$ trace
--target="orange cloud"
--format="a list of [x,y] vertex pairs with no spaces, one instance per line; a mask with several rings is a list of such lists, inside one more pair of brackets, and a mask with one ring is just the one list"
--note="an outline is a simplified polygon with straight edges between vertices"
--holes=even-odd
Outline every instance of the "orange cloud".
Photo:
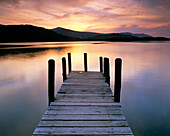
[[[169,0],[143,0],[141,1],[135,0],[77,0],[33,0],[0,0],[0,19],[1,17],[0,24],[31,24],[49,28],[59,27],[58,26],[76,30],[85,31],[93,30],[99,32],[114,32],[114,30],[119,30],[120,26],[125,25],[128,27],[136,25],[144,30],[149,29],[155,29],[157,32],[161,27],[168,26],[166,31],[170,31],[169,24],[170,24],[170,20],[169,16],[170,12],[169,8],[170,4]],[[164,36],[163,35],[160,30],[160,35]],[[133,29],[136,31],[136,28]]]

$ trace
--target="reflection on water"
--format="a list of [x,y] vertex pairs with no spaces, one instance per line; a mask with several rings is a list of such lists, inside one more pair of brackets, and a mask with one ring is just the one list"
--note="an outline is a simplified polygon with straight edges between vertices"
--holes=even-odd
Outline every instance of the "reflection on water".
[[[123,81],[121,102],[123,106],[123,110],[134,134],[138,136],[161,136],[159,135],[169,136],[170,122],[169,116],[170,112],[169,106],[170,104],[170,71],[169,73],[170,65],[170,54],[169,56],[170,48],[169,43],[129,43],[93,42],[70,42],[68,43],[65,42],[61,43],[33,43],[7,44],[9,48],[0,48],[0,110],[1,108],[0,117],[0,135],[13,136],[11,135],[23,136],[30,136],[39,122],[47,107],[48,102],[47,97],[47,61],[52,58],[56,60],[56,92],[60,87],[62,82],[61,65],[61,58],[65,56],[66,58],[69,51],[72,55],[72,70],[83,70],[83,52],[88,52],[88,70],[99,70],[99,56],[108,57],[110,58],[111,73],[111,88],[113,88],[114,66],[114,59],[120,56],[123,60]],[[4,46],[4,44],[0,44],[0,46]],[[24,45],[30,45],[28,46],[22,46]]]

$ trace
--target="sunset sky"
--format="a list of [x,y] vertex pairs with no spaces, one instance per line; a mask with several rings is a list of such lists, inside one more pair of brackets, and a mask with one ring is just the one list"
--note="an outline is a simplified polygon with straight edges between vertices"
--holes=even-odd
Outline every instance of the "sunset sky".
[[154,36],[163,36],[170,37],[170,0],[0,0],[0,24],[8,25],[15,24],[30,24],[47,28],[51,29],[57,27],[62,27],[74,30],[83,31],[105,32],[109,33],[114,32],[124,32],[145,33],[150,34]]

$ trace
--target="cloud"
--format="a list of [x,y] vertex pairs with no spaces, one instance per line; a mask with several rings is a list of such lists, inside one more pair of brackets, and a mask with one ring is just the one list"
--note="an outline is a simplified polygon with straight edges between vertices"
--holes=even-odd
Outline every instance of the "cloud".
[[12,7],[16,7],[14,8],[19,7],[21,6],[21,0],[0,0],[0,7],[3,6]]
[[[169,16],[170,12],[170,0],[0,0],[0,16],[1,20],[0,23],[5,24],[18,24],[27,23],[35,25],[40,25],[47,28],[53,28],[59,26],[77,30],[85,31],[90,30],[95,30],[98,32],[113,32],[114,30],[119,31],[119,30],[124,31],[135,31],[149,33],[156,35],[160,35],[164,33],[164,35],[168,35],[170,20]],[[124,28],[123,24],[126,24]]]
[[61,6],[61,8],[65,7],[64,8],[68,7],[69,9],[69,7],[72,8],[83,6],[87,4],[89,2],[94,0],[47,0],[49,1],[45,0],[0,0],[0,2],[13,4],[24,3],[33,3],[37,5],[42,6],[44,5],[44,9],[46,5],[48,7],[49,5],[58,6],[59,9]]
[[0,0],[0,3],[7,3],[16,4],[20,3],[21,0]]

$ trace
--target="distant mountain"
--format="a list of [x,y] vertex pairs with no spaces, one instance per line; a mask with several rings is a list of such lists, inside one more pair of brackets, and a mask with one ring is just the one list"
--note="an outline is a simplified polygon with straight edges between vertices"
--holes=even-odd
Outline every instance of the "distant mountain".
[[56,27],[58,28],[50,29],[53,31],[64,36],[68,36],[74,38],[79,38],[80,40],[95,41],[93,40],[112,41],[149,41],[153,40],[155,41],[166,40],[170,40],[169,38],[159,37],[153,37],[149,35],[141,33],[141,34],[132,33],[128,32],[116,33],[108,33],[104,34],[104,33],[86,32],[83,32],[71,30],[60,27]]
[[56,27],[58,28],[50,29],[53,31],[57,33],[58,34],[59,34],[70,37],[82,39],[87,39],[93,37],[94,37],[100,34],[101,33],[87,32],[81,32],[67,29],[60,27]]
[[140,38],[149,37],[153,37],[149,35],[143,33],[139,34],[127,32],[121,32],[120,34],[126,35],[133,36]]
[[76,40],[78,39],[68,37],[63,35],[58,34],[53,31],[40,27],[38,27],[30,25],[0,25],[0,42],[42,42],[59,41],[63,41]]
[[139,34],[135,35],[137,34],[131,35],[133,34],[130,34],[126,35],[128,34],[116,33],[111,33],[109,34],[101,34],[94,37],[88,38],[90,39],[86,39],[84,40],[97,41],[113,41],[118,42],[116,41],[120,42],[129,41],[127,42],[134,41],[165,41],[170,40],[169,38],[161,37],[154,37],[141,34],[141,35]]
[[101,39],[106,38],[112,38],[123,37],[121,36],[126,37],[136,37],[141,38],[148,37],[152,37],[152,36],[145,34],[141,33],[143,34],[136,34],[128,32],[116,33],[109,33],[105,34],[103,33],[87,32],[74,31],[74,30],[67,29],[60,27],[56,27],[58,28],[50,29],[53,31],[57,33],[58,34],[64,35],[65,36],[77,38],[84,39],[96,39],[98,37],[103,38]]

